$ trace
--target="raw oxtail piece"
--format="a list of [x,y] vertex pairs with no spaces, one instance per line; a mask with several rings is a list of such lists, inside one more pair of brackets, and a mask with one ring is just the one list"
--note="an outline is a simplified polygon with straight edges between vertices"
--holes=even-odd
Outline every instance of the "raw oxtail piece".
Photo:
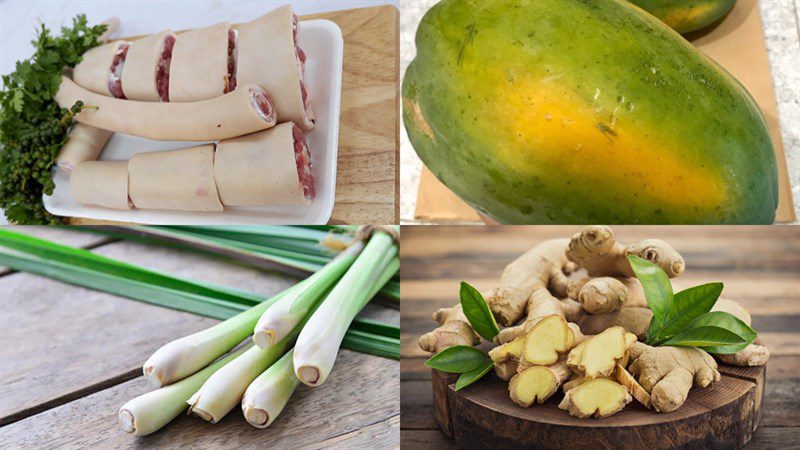
[[217,145],[214,166],[215,178],[221,202],[226,206],[308,205],[315,195],[315,181],[313,176],[310,151],[300,128],[290,121],[268,130],[222,141]]
[[84,53],[80,62],[75,66],[72,76],[76,84],[92,92],[108,96],[113,96],[119,98],[125,98],[121,84],[120,79],[125,67],[125,62],[129,44],[123,41],[114,41],[91,49]]

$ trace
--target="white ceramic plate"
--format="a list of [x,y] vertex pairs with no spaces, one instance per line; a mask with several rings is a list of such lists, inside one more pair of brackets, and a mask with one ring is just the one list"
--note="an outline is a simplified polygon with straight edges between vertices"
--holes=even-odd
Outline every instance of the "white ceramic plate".
[[[341,31],[335,23],[327,20],[300,21],[299,44],[307,55],[306,78],[316,116],[316,127],[305,136],[312,154],[313,171],[316,181],[316,198],[308,206],[252,207],[226,207],[223,212],[190,212],[159,210],[117,210],[79,204],[73,198],[70,191],[68,174],[56,169],[54,177],[55,189],[52,195],[43,197],[45,208],[54,215],[116,221],[156,224],[325,224],[330,219],[334,203],[337,167],[338,139],[342,73],[343,42]],[[100,160],[127,160],[136,153],[168,150],[189,147],[203,142],[155,141],[117,133],[113,136],[106,146]]]

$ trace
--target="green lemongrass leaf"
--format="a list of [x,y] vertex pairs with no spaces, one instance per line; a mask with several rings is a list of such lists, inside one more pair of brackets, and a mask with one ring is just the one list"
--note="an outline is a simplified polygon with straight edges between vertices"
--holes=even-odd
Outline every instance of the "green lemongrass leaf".
[[209,283],[182,279],[118,261],[83,249],[71,247],[2,228],[0,232],[0,246],[10,248],[14,250],[39,257],[58,261],[72,266],[90,268],[95,271],[111,274],[119,277],[151,284],[156,284],[163,287],[240,303],[243,298],[248,300],[249,307],[260,301],[264,298],[258,295]]
[[[152,245],[156,244],[184,250],[194,250],[227,257],[261,269],[274,270],[301,276],[317,271],[335,255],[324,248],[314,254],[300,253],[242,242],[232,239],[220,238],[192,232],[193,227],[185,227],[178,229],[154,226],[115,226],[111,227],[82,227],[83,230]],[[399,302],[399,281],[391,280],[381,291],[382,296]],[[333,232],[339,227],[325,227]],[[342,234],[335,234],[337,239],[341,238]],[[303,229],[306,227],[291,227]]]
[[429,367],[438,370],[451,373],[466,373],[474,370],[480,367],[487,358],[487,355],[476,348],[469,346],[459,345],[450,347],[431,357],[424,364]]
[[647,331],[646,338],[646,342],[652,342],[659,331],[664,327],[667,319],[673,315],[672,307],[673,294],[671,282],[665,272],[657,265],[634,255],[629,255],[628,259],[637,278],[641,282],[648,305],[653,314],[652,318]]
[[477,368],[472,371],[461,374],[457,380],[455,390],[457,391],[472,384],[480,379],[484,376],[491,370],[493,366],[493,362],[489,358],[485,358],[487,359]]
[[460,302],[464,313],[475,331],[481,336],[488,341],[492,341],[495,336],[499,333],[499,329],[495,319],[486,302],[482,295],[473,287],[462,280],[460,288]]
[[[60,281],[156,305],[222,320],[232,317],[258,304],[265,299],[256,294],[214,286],[227,292],[226,299],[216,297],[217,292],[206,290],[210,285],[168,276],[146,278],[152,271],[105,257],[101,257],[85,250],[63,246],[38,238],[34,240],[14,240],[14,242],[25,242],[30,245],[16,245],[15,251],[28,251],[40,257],[32,257],[0,251],[0,265],[4,265],[16,270],[40,275]],[[374,342],[361,339],[357,341],[344,339],[343,347],[356,351],[362,350]],[[7,237],[20,234],[0,228],[2,246],[8,242]],[[53,244],[71,250],[52,252],[44,251]],[[84,266],[75,266],[69,263],[78,256],[85,256],[80,261]],[[111,270],[118,263],[127,270],[119,272]],[[353,323],[357,328],[363,320],[356,318]],[[387,353],[384,348],[374,350],[380,354]],[[44,249],[35,245],[39,240]],[[375,326],[371,322],[364,327]]]
[[400,360],[400,340],[372,334],[365,333],[355,329],[351,325],[342,342],[342,347],[358,352],[396,360]]
[[666,317],[662,328],[658,330],[653,339],[654,344],[668,339],[684,330],[690,323],[698,317],[709,312],[719,297],[723,289],[723,283],[710,283],[692,287],[679,292],[673,296],[671,312],[671,317]]
[[357,319],[352,323],[355,325],[350,328],[352,329],[367,332],[374,335],[383,336],[399,339],[400,337],[400,328],[397,326],[391,325],[376,321],[362,318],[363,319]]
[[[215,237],[261,246],[269,247],[310,254],[316,254],[323,253],[332,254],[337,252],[321,244],[332,235],[323,231],[311,230],[286,226],[171,226],[170,228]],[[346,245],[353,239],[339,234],[336,238]]]
[[692,321],[686,328],[687,330],[698,327],[709,326],[715,326],[737,335],[742,340],[735,342],[725,344],[713,343],[699,344],[698,346],[711,353],[724,354],[735,353],[744,348],[755,340],[757,334],[752,328],[732,314],[721,311],[712,311],[701,316]]

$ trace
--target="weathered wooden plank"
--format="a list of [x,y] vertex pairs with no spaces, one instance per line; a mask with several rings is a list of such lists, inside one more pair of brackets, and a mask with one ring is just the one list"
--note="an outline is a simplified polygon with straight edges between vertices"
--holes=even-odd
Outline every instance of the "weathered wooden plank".
[[753,435],[746,448],[749,450],[773,450],[778,448],[785,449],[800,449],[800,427],[760,427]]
[[[583,229],[583,226],[530,226],[524,227],[472,226],[440,227],[408,227],[404,228],[403,257],[410,257],[418,255],[429,257],[456,252],[465,252],[477,254],[489,254],[501,252],[513,253],[529,248],[545,239],[566,238]],[[683,226],[672,226],[668,228],[653,226],[614,226],[613,229],[620,242],[632,242],[637,240],[657,237],[668,242],[677,248],[692,249],[693,252],[712,250],[716,252],[726,251],[726,247],[734,240],[740,241],[735,247],[743,252],[742,256],[750,256],[748,252],[766,248],[781,248],[782,252],[791,253],[792,249],[797,250],[800,244],[787,242],[800,236],[800,229],[792,226],[762,227],[743,227],[705,226],[701,227]],[[783,246],[777,244],[776,241],[784,240]],[[430,231],[424,228],[437,228]]]
[[400,386],[402,404],[401,429],[417,429],[436,430],[438,427],[434,413],[432,386],[430,380],[410,381],[403,380]]
[[321,448],[320,442],[343,448],[392,448],[399,440],[397,418],[400,412],[399,397],[399,366],[396,361],[341,350],[333,371],[325,384],[317,388],[300,387],[282,413],[268,429],[259,429],[249,426],[237,407],[215,426],[194,417],[181,416],[156,434],[139,438],[126,434],[119,427],[117,419],[118,408],[128,400],[150,390],[142,376],[4,427],[0,433],[0,448],[132,448],[141,446],[158,448],[182,446],[203,449],[284,446]]
[[448,438],[444,434],[437,430],[403,430],[401,433],[401,446],[403,449],[422,450],[445,450],[458,448],[453,441]]
[[0,395],[4,399],[0,405],[0,422],[7,423],[70,400],[107,385],[130,377],[153,351],[170,340],[207,327],[216,321],[189,314],[121,299],[105,294],[26,274],[16,273],[3,277],[0,287],[0,327],[3,331],[3,338],[0,342]]

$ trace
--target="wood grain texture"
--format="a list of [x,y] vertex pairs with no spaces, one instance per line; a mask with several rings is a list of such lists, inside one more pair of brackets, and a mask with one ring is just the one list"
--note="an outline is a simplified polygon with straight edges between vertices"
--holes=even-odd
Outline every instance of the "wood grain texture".
[[[299,20],[327,19],[337,24],[342,31],[344,46],[335,203],[329,224],[399,224],[399,12],[395,6],[386,5],[301,16]],[[70,218],[69,223],[75,225],[118,225],[121,223],[81,218]]]
[[[262,431],[248,426],[237,409],[216,427],[190,417],[178,418],[167,433],[158,433],[146,439],[136,439],[118,429],[116,410],[126,401],[148,390],[141,373],[141,365],[155,349],[174,339],[209,326],[217,321],[121,298],[22,273],[12,273],[0,278],[0,448],[161,447],[224,448],[291,442],[299,448],[352,448],[356,447],[395,448],[399,441],[399,362],[342,350],[327,384],[313,390],[301,386],[295,398],[272,428]],[[183,277],[212,282],[268,295],[274,294],[297,281],[280,273],[256,269],[207,255],[121,240],[98,246],[93,252]],[[369,304],[359,316],[399,325],[399,311]],[[43,237],[64,243],[87,238],[70,229],[44,228],[36,232]],[[26,232],[25,226],[15,230]]]
[[[772,351],[762,401],[763,418],[747,448],[800,447],[800,408],[796,400],[800,392],[800,228],[783,226],[763,227],[672,227],[612,227],[622,242],[654,237],[663,239],[675,246],[686,258],[687,272],[676,280],[687,286],[718,280],[725,283],[724,295],[741,303],[750,310],[760,341]],[[457,303],[459,281],[466,280],[480,289],[492,288],[504,266],[523,252],[544,239],[569,236],[583,227],[465,227],[409,227],[403,227],[402,270],[401,400],[402,404],[401,437],[404,448],[432,448],[429,443],[442,443],[442,449],[453,444],[440,430],[435,417],[431,372],[423,363],[429,355],[418,348],[417,338],[435,327],[430,314],[437,309]]]
[[213,426],[195,417],[182,415],[159,432],[138,439],[119,429],[117,418],[118,408],[128,400],[151,389],[142,376],[2,428],[0,434],[0,448],[132,448],[142,446],[158,448],[185,446],[199,449],[277,447],[289,445],[293,448],[326,448],[330,446],[346,448],[394,448],[399,440],[399,401],[398,397],[399,369],[396,361],[373,357],[341,349],[334,371],[325,384],[317,388],[299,387],[289,404],[268,429],[258,429],[247,424],[238,407]]
[[[543,448],[605,449],[731,447],[741,447],[749,441],[756,423],[756,397],[762,387],[750,381],[726,376],[709,388],[692,390],[686,402],[674,412],[657,414],[634,402],[617,414],[602,420],[574,418],[557,407],[564,395],[560,391],[543,404],[528,408],[521,408],[509,399],[508,384],[493,374],[456,393],[454,384],[440,384],[435,373],[433,377],[434,396],[447,395],[452,436],[457,445],[507,449],[536,447]],[[750,372],[763,372],[763,368],[749,368]],[[436,393],[442,387],[444,392]]]
[[341,28],[344,40],[344,51],[337,182],[335,204],[330,223],[367,224],[380,224],[399,223],[399,12],[394,6],[388,5],[306,16],[302,19],[324,18],[333,21]]

